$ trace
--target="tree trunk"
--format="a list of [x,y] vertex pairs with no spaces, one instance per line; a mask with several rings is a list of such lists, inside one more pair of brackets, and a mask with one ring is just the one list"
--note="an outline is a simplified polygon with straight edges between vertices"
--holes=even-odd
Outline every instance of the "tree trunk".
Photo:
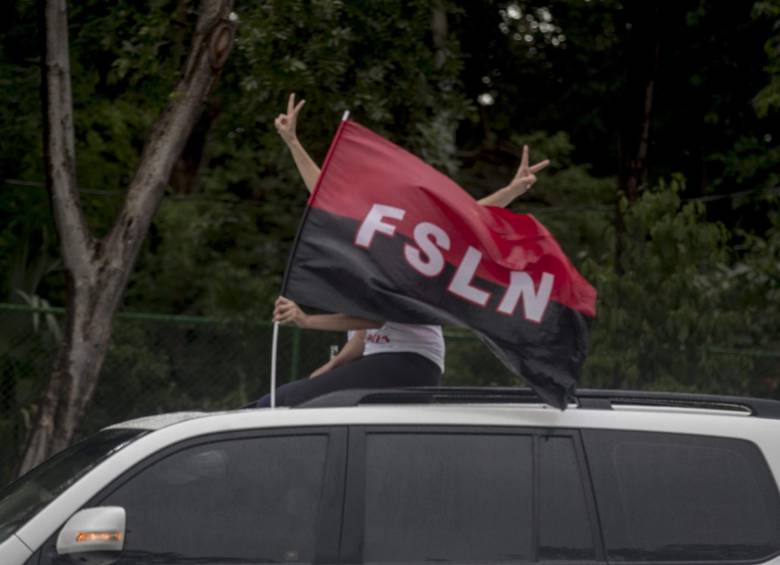
[[69,444],[94,393],[111,336],[112,320],[121,302],[131,270],[175,164],[202,110],[203,105],[231,49],[235,24],[231,18],[232,0],[201,0],[192,46],[181,78],[167,105],[153,126],[121,211],[112,229],[103,240],[95,240],[89,232],[80,205],[76,181],[66,4],[64,0],[47,0],[42,7],[42,28],[46,31],[43,58],[44,146],[48,188],[61,245],[68,288],[66,328],[49,384],[37,408],[18,471],[24,473]]
[[195,193],[198,188],[200,173],[209,133],[221,113],[221,104],[217,101],[211,100],[195,125],[180,157],[174,167],[171,175],[170,182],[173,194],[180,195],[190,195]]
[[618,188],[615,220],[616,234],[615,267],[618,274],[623,273],[622,258],[623,238],[625,230],[622,205],[623,198],[630,204],[636,201],[647,176],[647,163],[654,92],[660,57],[660,43],[663,24],[662,9],[657,3],[640,3],[631,4],[627,12],[626,26],[629,30],[626,40],[626,82],[620,119]]

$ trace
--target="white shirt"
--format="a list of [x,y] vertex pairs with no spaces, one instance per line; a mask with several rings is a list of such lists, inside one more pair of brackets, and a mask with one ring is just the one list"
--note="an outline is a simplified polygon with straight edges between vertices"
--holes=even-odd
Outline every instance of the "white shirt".
[[441,326],[435,325],[422,325],[387,322],[378,329],[367,329],[366,334],[363,355],[394,352],[407,352],[416,353],[425,357],[435,363],[444,372],[445,345]]

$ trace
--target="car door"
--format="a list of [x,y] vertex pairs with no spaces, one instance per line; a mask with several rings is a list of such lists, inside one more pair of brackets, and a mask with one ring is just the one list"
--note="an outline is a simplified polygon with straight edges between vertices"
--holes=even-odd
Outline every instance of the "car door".
[[181,563],[238,564],[277,563],[305,564],[336,559],[341,519],[345,465],[346,429],[304,428],[223,434],[199,438],[165,450],[137,466],[100,493],[87,506],[119,506],[126,511],[126,532],[122,553],[95,556],[87,554],[57,555],[55,534],[41,549],[39,565],[73,565],[93,562],[120,565],[176,564]]
[[579,435],[577,431],[448,426],[359,427],[350,430],[348,481],[342,544],[342,563],[420,564],[433,562],[461,563],[604,562],[604,554]]

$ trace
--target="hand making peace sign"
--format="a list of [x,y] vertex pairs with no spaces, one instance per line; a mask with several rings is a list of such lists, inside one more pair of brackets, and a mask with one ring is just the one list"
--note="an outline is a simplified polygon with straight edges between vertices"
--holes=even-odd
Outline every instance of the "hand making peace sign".
[[305,99],[295,104],[295,93],[291,93],[288,100],[287,113],[278,115],[274,122],[277,131],[282,138],[288,145],[296,141],[297,137],[296,129],[297,125],[297,118],[298,114],[305,103]]
[[529,167],[529,148],[524,144],[521,163],[514,177],[507,186],[512,192],[516,192],[515,197],[523,194],[529,190],[537,180],[535,174],[549,165],[550,161],[546,159]]

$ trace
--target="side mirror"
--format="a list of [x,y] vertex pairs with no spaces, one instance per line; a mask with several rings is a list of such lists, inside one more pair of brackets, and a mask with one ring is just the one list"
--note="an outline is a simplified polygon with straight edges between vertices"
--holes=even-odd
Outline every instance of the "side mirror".
[[[124,508],[116,506],[107,506],[84,509],[79,511],[68,520],[61,530],[57,538],[56,549],[58,554],[120,552],[123,548],[125,535],[126,515]],[[113,561],[113,557],[104,555],[102,559],[98,558],[95,563],[109,563]]]

